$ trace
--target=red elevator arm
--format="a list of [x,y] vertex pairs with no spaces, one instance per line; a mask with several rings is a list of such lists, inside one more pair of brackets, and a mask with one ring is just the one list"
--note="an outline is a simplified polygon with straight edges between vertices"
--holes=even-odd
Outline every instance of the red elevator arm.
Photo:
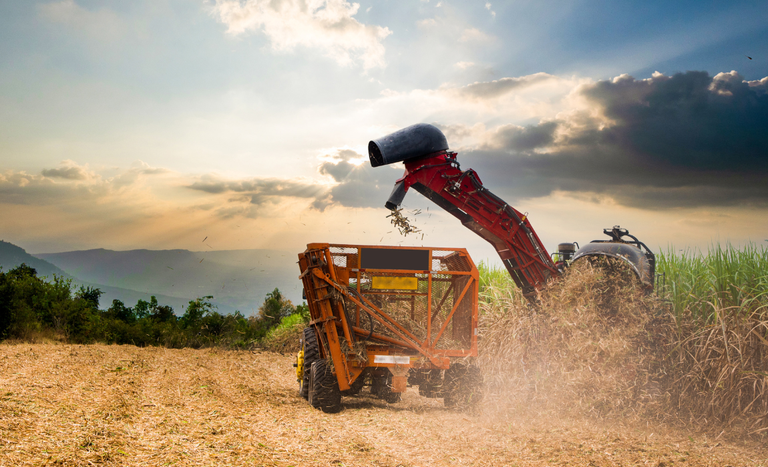
[[472,170],[462,171],[456,159],[456,153],[444,151],[426,157],[404,162],[406,170],[404,176],[397,181],[387,206],[391,209],[400,204],[407,190],[413,188],[459,219],[465,226],[493,245],[516,284],[521,288],[525,296],[532,300],[535,291],[543,286],[550,279],[560,274],[529,222],[527,217],[484,188],[477,174]]

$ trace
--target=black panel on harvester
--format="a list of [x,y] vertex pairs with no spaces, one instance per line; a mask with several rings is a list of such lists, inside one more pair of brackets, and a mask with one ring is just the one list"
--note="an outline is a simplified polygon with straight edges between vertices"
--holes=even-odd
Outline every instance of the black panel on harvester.
[[389,249],[367,248],[361,248],[361,269],[388,269],[397,270],[426,271],[430,270],[430,263],[429,250]]

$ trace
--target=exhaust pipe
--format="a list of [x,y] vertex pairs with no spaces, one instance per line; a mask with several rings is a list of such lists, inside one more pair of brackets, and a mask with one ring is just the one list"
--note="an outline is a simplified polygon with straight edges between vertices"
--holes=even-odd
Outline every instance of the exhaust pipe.
[[410,126],[375,140],[370,141],[368,146],[369,156],[372,168],[426,156],[449,149],[445,135],[436,127],[429,124],[422,123]]

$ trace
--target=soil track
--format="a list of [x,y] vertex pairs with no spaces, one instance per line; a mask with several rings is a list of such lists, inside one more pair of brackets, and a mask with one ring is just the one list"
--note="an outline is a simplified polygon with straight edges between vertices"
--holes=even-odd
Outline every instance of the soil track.
[[768,448],[728,442],[653,426],[640,427],[596,425],[592,420],[569,420],[553,415],[522,415],[495,413],[490,409],[472,415],[444,409],[441,401],[420,398],[411,387],[399,404],[390,405],[366,395],[344,399],[345,411],[331,416],[310,408],[299,395],[290,357],[276,354],[211,350],[177,350],[96,345],[82,346],[48,344],[0,344],[0,465],[259,465],[298,466],[534,466],[569,465],[590,466],[645,465],[658,466],[768,466]]

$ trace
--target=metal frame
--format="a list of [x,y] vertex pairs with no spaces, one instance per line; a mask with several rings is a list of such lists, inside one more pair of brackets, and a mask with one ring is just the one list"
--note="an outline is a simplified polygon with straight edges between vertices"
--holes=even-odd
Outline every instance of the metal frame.
[[[314,326],[320,345],[321,357],[333,359],[340,390],[345,391],[368,367],[387,368],[394,374],[394,388],[405,390],[405,379],[409,369],[448,369],[451,358],[477,357],[478,292],[479,274],[466,249],[453,248],[404,247],[314,243],[307,246],[307,250],[299,255],[300,277],[303,283],[311,317],[310,325]],[[414,304],[416,297],[426,297],[426,335],[423,339],[408,330],[396,317],[391,316],[370,300],[374,296],[394,295],[410,296]],[[429,270],[360,268],[363,248],[379,250],[416,250],[429,252]],[[413,276],[427,283],[426,293],[418,290],[380,291],[363,290],[364,276],[377,273],[404,276]],[[470,306],[469,335],[469,345],[462,348],[438,348],[447,330],[460,306]],[[453,252],[465,260],[469,271],[432,270],[435,251]],[[454,303],[433,339],[433,325],[437,323],[436,317],[445,304],[449,294],[454,294]],[[434,282],[451,282],[437,306],[433,307]],[[363,313],[387,330],[377,333],[365,328],[361,320]],[[364,358],[352,351],[356,341],[367,341]],[[339,266],[334,263],[334,257],[347,256],[347,261],[356,257],[357,263]],[[354,317],[350,320],[344,308],[344,300],[355,305]],[[457,290],[455,278],[468,277],[461,290]],[[331,249],[351,249],[357,252],[334,255]],[[354,282],[354,289],[348,286]]]

